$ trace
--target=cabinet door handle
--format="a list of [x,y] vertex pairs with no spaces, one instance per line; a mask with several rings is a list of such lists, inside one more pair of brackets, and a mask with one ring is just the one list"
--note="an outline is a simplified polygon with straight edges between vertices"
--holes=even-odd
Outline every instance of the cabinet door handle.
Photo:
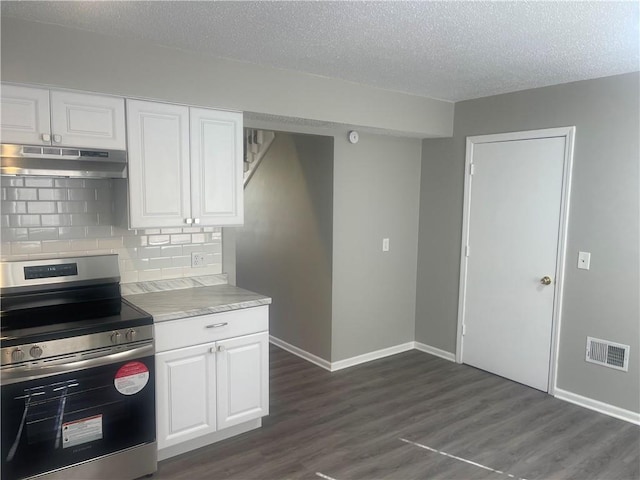
[[193,219],[191,218],[186,218],[185,221],[186,224],[191,224],[193,223]]
[[54,144],[55,143],[61,143],[61,135],[54,134],[53,137]]
[[194,218],[193,221],[194,219],[193,223],[196,224],[200,224],[200,219],[198,218]]
[[223,352],[225,351],[225,347],[223,345],[219,345],[217,348],[218,353],[219,352]]
[[223,322],[221,323],[220,323],[208,325],[204,328],[210,329],[211,328],[218,328],[223,327],[229,324],[227,323],[229,322]]
[[50,142],[51,140],[51,135],[45,133],[41,135],[41,137],[42,141],[46,142]]

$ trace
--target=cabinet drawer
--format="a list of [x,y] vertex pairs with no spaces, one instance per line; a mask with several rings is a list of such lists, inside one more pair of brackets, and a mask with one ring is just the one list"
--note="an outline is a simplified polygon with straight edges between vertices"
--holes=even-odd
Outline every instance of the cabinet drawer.
[[224,339],[268,330],[268,305],[244,309],[163,322],[155,324],[156,351],[160,352]]

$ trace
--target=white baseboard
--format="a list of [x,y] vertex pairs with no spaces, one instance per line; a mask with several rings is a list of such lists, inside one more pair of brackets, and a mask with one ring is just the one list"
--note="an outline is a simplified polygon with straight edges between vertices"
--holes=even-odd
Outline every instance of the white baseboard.
[[286,342],[274,336],[270,335],[269,339],[271,343],[295,355],[331,372],[343,369],[392,355],[410,350],[414,348],[414,342],[410,342],[357,356],[335,362],[330,362],[324,359]]
[[456,362],[456,357],[454,353],[448,352],[429,345],[418,342],[414,342],[415,344],[415,349],[444,359],[452,362]]
[[414,349],[414,342],[409,342],[407,343],[375,351],[331,363],[331,370],[332,372],[385,357],[410,350]]
[[640,425],[640,413],[638,413],[618,407],[564,390],[555,387],[554,397],[604,414],[610,416],[638,425]]
[[329,371],[332,371],[332,367],[330,362],[324,359],[299,348],[271,335],[269,337],[270,343],[271,343],[293,354],[318,366]]

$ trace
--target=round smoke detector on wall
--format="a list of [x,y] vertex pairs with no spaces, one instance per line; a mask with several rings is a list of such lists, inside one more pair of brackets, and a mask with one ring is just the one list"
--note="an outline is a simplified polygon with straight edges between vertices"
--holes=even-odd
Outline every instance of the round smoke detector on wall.
[[353,130],[355,131],[350,131],[348,135],[348,139],[350,143],[355,144],[357,143],[359,139],[359,135],[357,131]]

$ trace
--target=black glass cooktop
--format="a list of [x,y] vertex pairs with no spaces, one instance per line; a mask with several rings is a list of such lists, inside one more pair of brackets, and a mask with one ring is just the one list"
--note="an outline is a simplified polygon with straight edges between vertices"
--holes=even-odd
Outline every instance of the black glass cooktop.
[[[117,298],[117,307],[114,311],[113,301],[108,305],[101,308],[99,304],[94,304],[90,307],[86,307],[93,313],[88,317],[84,314],[76,316],[67,313],[67,317],[63,312],[51,313],[54,318],[49,318],[45,321],[35,322],[24,322],[20,324],[19,319],[7,315],[3,316],[0,340],[0,346],[4,348],[29,343],[34,343],[113,330],[120,330],[133,327],[153,324],[153,320],[150,314],[136,307],[123,298]],[[21,315],[22,319],[27,318]]]

